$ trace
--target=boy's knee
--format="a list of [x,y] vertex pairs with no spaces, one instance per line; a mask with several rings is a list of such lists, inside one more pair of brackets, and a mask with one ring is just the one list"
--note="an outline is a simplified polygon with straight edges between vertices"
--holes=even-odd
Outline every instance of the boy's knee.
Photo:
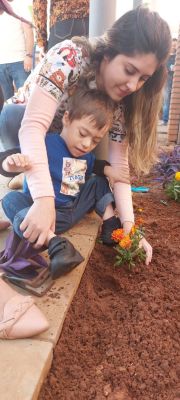
[[3,197],[2,202],[2,206],[3,204],[7,205],[6,204],[10,203],[14,204],[17,200],[19,196],[19,192],[17,191],[13,191],[8,193]]
[[12,192],[7,193],[3,198],[2,201],[2,207],[4,211],[8,208],[11,207],[14,197],[13,195],[14,193]]
[[5,214],[11,221],[12,222],[17,212],[17,205],[19,202],[21,198],[21,193],[17,191],[13,191],[6,194],[2,200],[2,207]]

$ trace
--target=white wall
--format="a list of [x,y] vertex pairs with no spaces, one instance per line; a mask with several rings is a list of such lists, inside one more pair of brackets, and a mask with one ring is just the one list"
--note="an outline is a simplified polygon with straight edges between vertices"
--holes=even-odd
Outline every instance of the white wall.
[[116,0],[116,19],[117,19],[125,13],[133,8],[133,0]]

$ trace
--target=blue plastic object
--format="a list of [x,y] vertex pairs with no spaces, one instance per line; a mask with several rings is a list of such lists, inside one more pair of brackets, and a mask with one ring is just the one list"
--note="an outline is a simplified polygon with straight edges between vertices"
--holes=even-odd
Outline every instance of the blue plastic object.
[[140,187],[135,187],[131,186],[131,191],[134,192],[140,192],[145,193],[149,191],[149,188],[147,187],[142,187],[144,186]]

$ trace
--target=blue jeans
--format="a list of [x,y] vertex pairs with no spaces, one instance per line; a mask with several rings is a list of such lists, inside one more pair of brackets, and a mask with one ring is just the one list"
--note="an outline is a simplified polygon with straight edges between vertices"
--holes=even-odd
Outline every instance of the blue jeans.
[[70,39],[74,36],[88,36],[89,28],[89,17],[84,17],[86,18],[82,18],[74,19],[76,18],[60,21],[59,19],[55,24],[55,25],[51,27],[50,32],[50,34],[48,44],[48,50],[56,44],[66,39]]
[[[79,195],[75,200],[67,202],[65,205],[56,205],[56,224],[55,233],[62,233],[68,230],[83,218],[85,214],[93,210],[95,210],[98,215],[102,217],[108,205],[114,202],[114,197],[109,187],[107,179],[103,177],[93,176],[87,180],[85,184],[81,188]],[[6,215],[13,225],[14,230],[19,237],[23,237],[23,234],[19,227],[33,203],[31,195],[16,191],[11,191],[2,200],[2,207]]]
[[3,108],[0,114],[0,137],[1,145],[3,146],[4,150],[8,150],[18,146],[19,145],[18,134],[24,114],[25,110],[25,106],[24,105],[16,104],[8,104],[3,106]]
[[169,112],[170,106],[171,94],[173,79],[173,77],[168,77],[164,91],[163,106],[163,110],[162,121],[163,119],[164,123],[167,123],[169,119]]
[[30,73],[31,72],[26,72],[24,69],[24,62],[22,61],[18,61],[20,62],[16,62],[4,64],[0,64],[0,84],[2,88],[4,95],[4,99],[5,101],[10,98],[14,95],[14,84],[17,90],[18,89],[23,86],[24,83]]

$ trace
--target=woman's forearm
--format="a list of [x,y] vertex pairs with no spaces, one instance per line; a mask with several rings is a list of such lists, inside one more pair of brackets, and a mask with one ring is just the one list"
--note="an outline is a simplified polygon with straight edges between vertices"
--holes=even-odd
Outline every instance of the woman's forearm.
[[54,197],[54,191],[49,171],[47,155],[45,144],[45,137],[53,118],[57,108],[57,101],[48,93],[36,86],[28,102],[19,133],[19,138],[21,150],[22,153],[29,156],[30,161],[32,165],[32,168],[26,172],[27,182],[33,199],[50,196]]
[[[114,184],[113,190],[114,194],[116,207],[120,217],[122,223],[126,231],[129,231],[134,223],[134,216],[132,200],[131,185],[127,183],[118,182]],[[128,144],[125,140],[121,143],[110,141],[109,148],[109,160],[113,168],[114,168],[118,176],[118,170],[121,176],[124,172],[124,176],[129,175],[128,152]]]
[[134,216],[132,200],[131,187],[129,184],[121,183],[119,182],[114,185],[114,194],[116,207],[120,217],[121,221],[121,223],[126,227],[126,231],[127,230],[129,226],[129,231],[134,223]]

